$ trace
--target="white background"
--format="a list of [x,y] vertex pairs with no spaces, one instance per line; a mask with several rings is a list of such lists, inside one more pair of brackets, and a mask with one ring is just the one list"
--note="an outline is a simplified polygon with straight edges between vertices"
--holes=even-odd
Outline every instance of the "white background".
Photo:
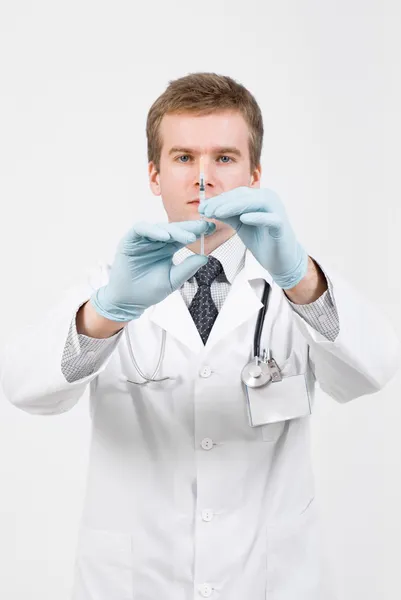
[[[263,111],[266,130],[263,157],[263,186],[275,189],[284,200],[300,241],[327,266],[332,265],[382,308],[401,335],[400,244],[400,144],[400,8],[382,0],[281,0],[277,2],[205,1],[197,4],[175,0],[135,3],[131,1],[3,2],[0,8],[0,246],[1,272],[0,341],[34,320],[55,302],[63,291],[112,250],[133,221],[140,219],[165,219],[159,199],[148,190],[145,124],[148,109],[170,80],[194,71],[212,71],[236,78],[254,93]],[[313,423],[314,463],[328,557],[339,600],[391,600],[401,597],[401,494],[400,375],[383,392],[341,406],[319,393]],[[0,396],[0,597],[9,600],[67,600],[71,583],[76,537],[83,499],[90,428],[86,396],[70,413],[55,417],[32,417],[16,409]]]

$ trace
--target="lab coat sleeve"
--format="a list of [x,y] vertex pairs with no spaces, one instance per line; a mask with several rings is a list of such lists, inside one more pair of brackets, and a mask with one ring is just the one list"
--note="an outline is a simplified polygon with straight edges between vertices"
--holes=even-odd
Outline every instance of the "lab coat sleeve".
[[68,382],[62,371],[62,359],[71,324],[79,307],[90,298],[93,291],[108,281],[107,265],[101,264],[90,273],[86,281],[64,293],[59,302],[46,314],[33,325],[25,328],[11,338],[0,350],[0,377],[1,387],[6,397],[12,404],[28,413],[42,415],[59,414],[69,410],[80,400],[88,385],[106,368],[111,356],[111,352],[98,369],[76,381]]
[[344,403],[361,396],[379,391],[389,382],[399,369],[401,359],[399,341],[388,321],[373,304],[336,273],[331,270],[326,274],[330,278],[332,296],[336,307],[339,320],[339,332],[334,341],[330,341],[295,312],[292,313],[297,326],[309,345],[310,362],[316,378],[321,388],[338,402]]

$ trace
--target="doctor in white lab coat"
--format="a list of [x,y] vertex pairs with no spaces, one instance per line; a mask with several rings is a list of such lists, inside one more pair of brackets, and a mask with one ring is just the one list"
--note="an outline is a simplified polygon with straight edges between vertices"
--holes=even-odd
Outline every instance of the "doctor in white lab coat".
[[[309,446],[309,431],[315,383],[341,404],[382,389],[399,367],[399,346],[391,328],[374,307],[339,276],[311,258],[299,243],[277,195],[260,187],[260,153],[263,128],[259,109],[251,93],[231,79],[213,74],[193,74],[172,83],[148,112],[149,178],[152,192],[162,196],[169,223],[162,224],[136,223],[123,239],[111,264],[101,264],[85,284],[69,291],[45,319],[11,339],[1,359],[1,385],[10,402],[28,413],[48,415],[70,411],[89,387],[93,427],[87,490],[78,543],[73,600],[182,600],[209,598],[220,600],[321,600],[317,515]],[[253,342],[265,282],[272,286],[259,348],[269,350],[280,371],[280,380],[258,388],[245,387],[241,377],[242,368],[253,359]],[[199,206],[199,162],[202,156],[207,200]],[[205,258],[199,254],[200,233],[205,232]],[[141,374],[159,380],[145,383]]]

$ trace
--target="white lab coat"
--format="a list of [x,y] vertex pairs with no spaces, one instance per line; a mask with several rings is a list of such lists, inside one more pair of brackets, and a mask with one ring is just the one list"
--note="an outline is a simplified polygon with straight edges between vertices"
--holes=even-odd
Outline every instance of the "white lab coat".
[[[166,352],[159,376],[171,376],[169,381],[137,387],[126,380],[141,381],[130,360],[124,335],[110,358],[93,375],[69,384],[61,373],[60,363],[71,320],[78,306],[91,295],[90,285],[71,291],[45,320],[25,332],[8,347],[2,364],[4,393],[15,406],[34,414],[58,414],[73,408],[89,385],[93,426],[87,490],[77,552],[73,600],[184,600],[204,598],[223,600],[322,600],[319,594],[318,522],[309,448],[309,418],[300,406],[299,417],[277,422],[269,412],[269,387],[265,388],[266,403],[265,425],[250,427],[241,375],[242,367],[249,361],[264,279],[272,283],[271,277],[247,251],[245,267],[235,280],[204,348],[200,338],[179,291],[147,310],[141,318],[128,324],[135,357],[145,373],[152,373],[158,360],[162,328],[167,331]],[[334,343],[327,340],[293,311],[280,288],[273,284],[261,345],[270,347],[279,366],[285,363],[289,374],[306,374],[308,389],[303,392],[313,406],[313,377],[328,394],[341,403],[380,390],[398,369],[399,343],[384,318],[338,276],[329,272],[342,330]],[[94,289],[107,282],[107,265],[90,284]]]

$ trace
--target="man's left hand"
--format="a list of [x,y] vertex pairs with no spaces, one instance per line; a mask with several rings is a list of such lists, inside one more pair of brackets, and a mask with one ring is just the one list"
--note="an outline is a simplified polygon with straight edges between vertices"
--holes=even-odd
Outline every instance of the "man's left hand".
[[283,289],[289,289],[295,287],[307,273],[308,265],[308,256],[306,252],[298,242],[293,231],[280,198],[272,190],[246,187],[239,187],[207,200],[199,206],[199,213],[208,218],[216,219],[229,225],[235,230],[245,245],[265,269],[269,271],[275,282]]

